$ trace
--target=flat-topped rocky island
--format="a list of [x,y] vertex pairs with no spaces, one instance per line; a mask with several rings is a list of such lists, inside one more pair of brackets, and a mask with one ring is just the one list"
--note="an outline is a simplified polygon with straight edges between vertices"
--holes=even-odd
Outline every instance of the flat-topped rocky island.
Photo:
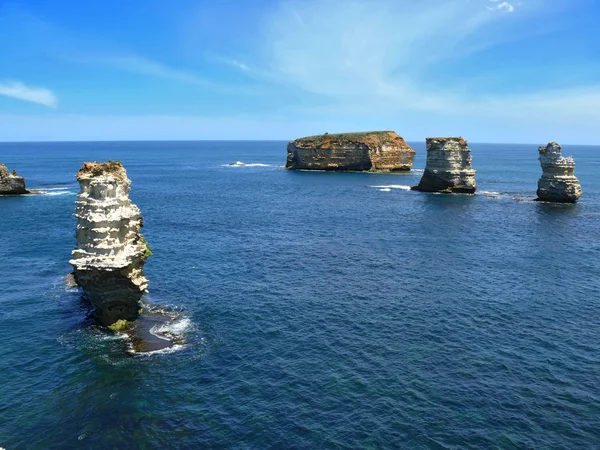
[[286,168],[296,170],[354,171],[390,172],[407,171],[411,169],[415,156],[415,152],[405,141],[402,137],[392,131],[376,131],[372,132],[327,134],[305,137],[289,142],[287,149],[287,157]]

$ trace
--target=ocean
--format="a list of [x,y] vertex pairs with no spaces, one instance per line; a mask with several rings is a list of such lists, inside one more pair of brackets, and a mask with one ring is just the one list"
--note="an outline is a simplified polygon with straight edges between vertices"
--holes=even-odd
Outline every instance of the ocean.
[[[564,146],[563,155],[573,155],[584,195],[577,205],[556,205],[533,202],[540,171],[536,145],[471,144],[479,195],[437,195],[407,190],[418,182],[425,164],[425,143],[411,143],[417,152],[413,172],[403,174],[299,172],[285,171],[286,142],[170,142],[0,143],[0,161],[27,178],[28,188],[48,191],[46,195],[0,198],[0,448],[13,449],[115,448],[124,449],[229,448],[244,449],[443,448],[600,448],[600,147]],[[131,356],[121,335],[97,327],[79,291],[64,285],[75,240],[74,210],[78,187],[74,176],[84,160],[121,160],[132,181],[131,197],[145,216],[144,234],[154,253],[145,266],[150,285],[148,302],[182,311],[174,327],[185,336],[185,344],[164,352]],[[227,166],[240,160],[249,166]]]

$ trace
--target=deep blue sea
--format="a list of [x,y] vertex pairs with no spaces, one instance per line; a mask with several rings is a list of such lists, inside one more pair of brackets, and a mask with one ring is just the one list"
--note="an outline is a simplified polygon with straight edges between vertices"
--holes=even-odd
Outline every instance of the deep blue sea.
[[[29,188],[49,191],[47,195],[0,198],[0,446],[9,449],[159,449],[232,448],[239,449],[431,449],[493,448],[600,449],[600,147],[564,146],[563,155],[574,155],[584,195],[577,205],[555,205],[532,202],[541,171],[535,145],[471,144],[480,195],[436,195],[405,190],[418,182],[425,164],[425,142],[411,144],[418,151],[413,172],[406,174],[295,172],[282,169],[286,157],[286,142],[0,143],[0,161],[26,177]],[[144,235],[154,251],[145,268],[150,282],[149,302],[183,310],[179,325],[188,343],[170,352],[130,356],[120,336],[97,327],[79,293],[63,282],[75,240],[74,204],[78,190],[74,176],[84,160],[122,160],[132,181],[131,197],[144,214]],[[228,168],[235,161],[261,165]]]

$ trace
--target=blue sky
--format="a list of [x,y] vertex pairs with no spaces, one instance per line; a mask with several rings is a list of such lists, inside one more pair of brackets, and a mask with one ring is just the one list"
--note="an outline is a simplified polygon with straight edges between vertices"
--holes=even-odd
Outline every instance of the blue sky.
[[423,140],[427,136],[460,135],[473,142],[516,142],[541,144],[553,140],[568,144],[600,144],[600,29],[596,23],[600,13],[600,2],[593,0],[176,0],[91,0],[86,1],[0,0],[0,141],[73,140],[234,139],[289,139],[310,134],[391,128],[410,141]]

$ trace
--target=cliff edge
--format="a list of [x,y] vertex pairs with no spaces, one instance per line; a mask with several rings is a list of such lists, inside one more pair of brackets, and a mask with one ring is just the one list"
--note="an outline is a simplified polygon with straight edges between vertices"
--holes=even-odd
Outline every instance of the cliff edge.
[[141,297],[147,290],[148,281],[144,275],[143,267],[146,259],[151,253],[143,235],[139,232],[144,223],[139,208],[129,200],[130,184],[125,168],[118,162],[109,161],[105,163],[95,162],[85,162],[76,176],[81,187],[74,216],[77,218],[76,247],[72,252],[70,263],[74,268],[74,278],[96,309],[96,316],[103,325],[110,325],[120,320],[133,320],[139,315]]
[[399,135],[392,131],[375,131],[371,132],[332,134],[326,134],[301,138],[290,142],[287,147],[287,157],[286,168],[300,170],[353,171],[373,171],[390,172],[410,170],[414,160],[415,152]]

